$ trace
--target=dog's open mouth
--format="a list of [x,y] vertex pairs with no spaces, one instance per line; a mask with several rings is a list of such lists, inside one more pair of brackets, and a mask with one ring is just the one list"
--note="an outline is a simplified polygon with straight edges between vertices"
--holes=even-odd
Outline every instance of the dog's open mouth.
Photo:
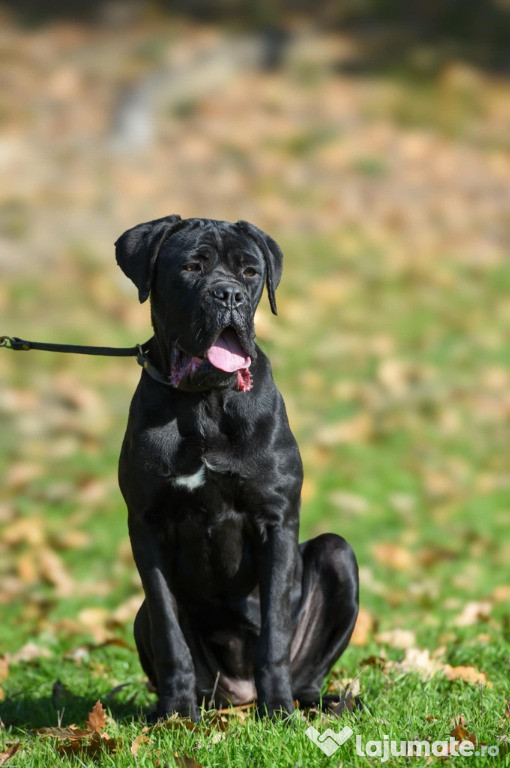
[[207,375],[207,370],[211,365],[214,369],[230,374],[237,373],[237,389],[241,391],[249,391],[252,386],[252,378],[249,370],[251,359],[244,350],[237,334],[233,327],[229,326],[222,332],[203,357],[190,355],[174,345],[172,349],[172,367],[170,379],[172,386],[178,388],[185,379],[192,379],[199,374]]

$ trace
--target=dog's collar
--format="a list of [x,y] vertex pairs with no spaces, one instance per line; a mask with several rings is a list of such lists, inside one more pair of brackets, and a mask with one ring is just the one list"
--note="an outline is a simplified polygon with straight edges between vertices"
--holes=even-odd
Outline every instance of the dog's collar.
[[148,353],[141,345],[138,345],[138,353],[136,357],[138,363],[153,379],[166,386],[173,388],[169,378],[167,377],[149,360]]

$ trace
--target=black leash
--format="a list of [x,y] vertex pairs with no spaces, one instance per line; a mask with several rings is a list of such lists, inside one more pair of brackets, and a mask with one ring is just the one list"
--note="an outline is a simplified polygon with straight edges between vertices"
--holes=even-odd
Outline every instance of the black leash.
[[139,352],[141,347],[146,347],[148,343],[127,348],[119,348],[92,346],[86,346],[27,341],[16,337],[2,336],[0,339],[0,347],[4,347],[18,351],[24,351],[35,350],[92,355],[113,356],[136,356]]
[[0,336],[0,346],[17,351],[27,351],[34,350],[91,355],[122,357],[135,357],[139,365],[154,379],[167,386],[172,386],[168,378],[164,376],[148,358],[148,348],[151,338],[147,342],[131,347],[106,347],[48,343],[24,340],[17,337]]

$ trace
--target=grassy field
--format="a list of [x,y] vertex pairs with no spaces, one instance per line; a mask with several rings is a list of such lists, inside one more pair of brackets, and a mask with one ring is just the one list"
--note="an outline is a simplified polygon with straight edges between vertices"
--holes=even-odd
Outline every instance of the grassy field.
[[[132,621],[143,596],[128,545],[125,509],[116,482],[116,465],[131,396],[140,372],[134,361],[0,351],[0,609],[0,764],[31,768],[59,765],[294,768],[378,765],[379,757],[355,753],[355,740],[427,740],[470,739],[476,751],[497,745],[500,756],[393,757],[385,764],[423,766],[443,760],[458,766],[507,765],[510,721],[510,576],[509,572],[510,446],[510,268],[504,195],[509,169],[501,82],[462,67],[451,67],[436,81],[418,82],[399,76],[342,81],[321,62],[274,75],[235,75],[212,97],[199,93],[190,104],[165,106],[168,124],[147,154],[109,157],[98,139],[85,147],[80,131],[84,114],[64,104],[85,104],[101,125],[107,84],[120,81],[115,55],[130,62],[129,76],[141,74],[167,51],[156,24],[149,55],[133,31],[126,43],[66,28],[29,35],[11,32],[13,92],[41,76],[31,51],[50,36],[45,62],[48,93],[71,125],[53,150],[51,111],[28,116],[1,102],[18,133],[19,162],[30,164],[0,201],[1,253],[6,276],[0,284],[1,333],[57,342],[130,345],[150,337],[149,311],[115,267],[111,243],[128,225],[166,213],[252,219],[279,239],[285,254],[284,276],[278,295],[279,317],[272,318],[265,298],[256,319],[259,342],[270,357],[305,463],[301,539],[332,530],[346,536],[358,556],[361,576],[361,615],[352,643],[333,671],[328,691],[350,690],[356,704],[340,720],[297,711],[288,723],[257,721],[248,710],[205,716],[198,728],[177,720],[147,731],[144,719],[153,702],[133,647]],[[319,731],[350,726],[355,734],[328,757],[304,735],[311,722]],[[109,713],[79,738],[65,726],[83,726],[97,699]],[[178,191],[162,160],[177,147]],[[251,127],[231,119],[241,110]],[[72,76],[59,69],[65,59]]]
[[[509,267],[485,272],[447,265],[456,296],[436,285],[437,271],[403,269],[396,274],[385,267],[384,252],[366,276],[358,265],[367,263],[367,244],[354,236],[343,248],[319,242],[287,245],[287,277],[280,292],[280,318],[272,320],[265,306],[260,314],[261,342],[274,361],[275,377],[287,400],[291,421],[302,448],[306,472],[301,537],[327,530],[341,531],[356,549],[362,574],[362,620],[354,642],[337,665],[330,686],[335,691],[352,681],[361,706],[341,719],[364,739],[446,739],[459,720],[479,744],[505,746],[508,723],[508,579],[504,580],[509,496],[504,422],[499,411],[508,395],[500,390],[510,376],[501,316],[508,298]],[[0,364],[11,375],[11,386],[3,391],[2,471],[9,494],[1,509],[3,529],[1,644],[11,657],[2,682],[2,744],[22,741],[13,765],[38,766],[81,760],[56,754],[57,740],[30,733],[32,728],[82,722],[98,698],[111,716],[106,732],[118,740],[116,752],[95,757],[99,765],[172,765],[172,755],[189,755],[205,766],[370,765],[375,758],[355,756],[351,739],[333,757],[324,756],[304,735],[308,720],[297,714],[291,726],[256,722],[247,712],[192,730],[179,723],[151,733],[134,757],[129,746],[141,732],[140,716],[151,702],[133,646],[130,623],[141,596],[127,541],[125,514],[116,483],[116,462],[131,391],[139,372],[134,362],[65,357],[35,352],[23,355],[4,351]],[[85,267],[72,291],[73,316],[79,320],[66,328],[66,338],[124,344],[134,341],[122,325],[100,310],[90,331],[78,318],[88,316],[97,275]],[[25,316],[43,301],[35,284],[24,282],[7,313],[13,326],[41,338],[38,327]],[[62,296],[62,309],[51,308],[42,337],[61,340],[67,298]],[[338,721],[313,720],[318,728],[339,728]],[[320,254],[320,275],[308,254]],[[425,765],[427,760],[415,757],[411,764]]]

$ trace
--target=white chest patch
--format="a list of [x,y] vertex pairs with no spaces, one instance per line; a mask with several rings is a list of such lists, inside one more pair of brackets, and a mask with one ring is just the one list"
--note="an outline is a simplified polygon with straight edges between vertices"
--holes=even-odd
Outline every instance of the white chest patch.
[[177,487],[185,488],[189,491],[193,491],[202,486],[205,482],[205,467],[201,466],[194,474],[177,476],[172,479],[172,484]]

